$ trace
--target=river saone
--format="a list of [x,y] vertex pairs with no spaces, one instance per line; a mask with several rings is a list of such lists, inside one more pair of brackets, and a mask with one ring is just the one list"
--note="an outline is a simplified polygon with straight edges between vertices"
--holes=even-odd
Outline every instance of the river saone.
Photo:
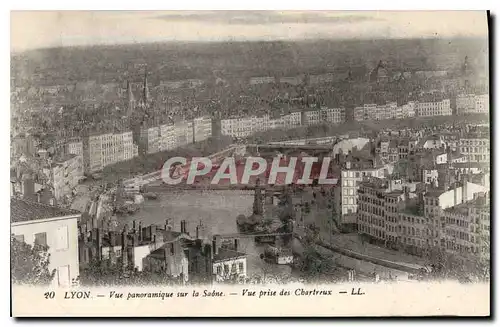
[[[254,196],[254,191],[234,190],[171,190],[173,191],[158,193],[158,200],[146,200],[139,211],[131,215],[119,217],[119,224],[123,226],[126,222],[131,229],[134,219],[137,223],[142,222],[143,227],[152,224],[164,225],[166,218],[170,220],[173,230],[180,231],[181,220],[185,220],[187,224],[186,228],[189,233],[194,236],[196,232],[196,227],[201,221],[206,227],[209,235],[238,233],[236,218],[239,214],[251,215]],[[264,252],[264,246],[256,245],[252,238],[244,238],[240,240],[240,251],[247,254],[248,271],[247,275],[269,273],[290,273],[290,267],[266,264],[259,256]]]

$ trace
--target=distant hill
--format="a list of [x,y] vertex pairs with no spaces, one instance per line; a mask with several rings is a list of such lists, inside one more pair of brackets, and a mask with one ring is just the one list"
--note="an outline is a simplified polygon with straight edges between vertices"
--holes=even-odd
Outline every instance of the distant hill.
[[368,40],[321,40],[297,42],[234,42],[212,43],[162,43],[104,46],[51,48],[28,51],[11,55],[12,82],[16,86],[23,85],[27,82],[33,85],[57,85],[89,80],[94,80],[98,83],[107,83],[121,81],[128,78],[134,81],[141,81],[145,65],[151,73],[150,81],[157,84],[161,80],[203,79],[208,80],[215,79],[215,75],[227,77],[248,78],[252,76],[292,76],[306,72],[317,74],[326,72],[345,71],[350,67],[366,66],[373,69],[381,59],[387,64],[387,69],[459,69],[466,55],[477,70],[487,67],[487,39],[467,39],[412,39]]

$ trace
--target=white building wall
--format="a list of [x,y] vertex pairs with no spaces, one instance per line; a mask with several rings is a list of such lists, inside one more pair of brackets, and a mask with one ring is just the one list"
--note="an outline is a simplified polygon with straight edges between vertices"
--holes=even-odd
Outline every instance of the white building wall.
[[[73,280],[79,276],[78,239],[78,229],[77,224],[79,215],[64,217],[13,223],[11,225],[11,234],[17,235],[23,235],[25,243],[33,245],[35,240],[35,234],[40,233],[46,233],[47,246],[49,247],[48,252],[50,255],[49,270],[57,269],[56,273],[52,282],[52,287],[70,287]],[[69,272],[68,276],[65,272]]]
[[[216,277],[216,281],[221,282],[230,277],[224,272],[224,266],[227,265],[229,270],[229,275],[231,272],[231,268],[234,263],[236,266],[236,272],[239,277],[246,278],[247,274],[247,262],[246,258],[239,258],[235,259],[231,259],[222,261],[214,262],[213,265],[213,273]],[[243,265],[243,270],[238,269],[241,262]],[[219,274],[218,272],[219,269]]]

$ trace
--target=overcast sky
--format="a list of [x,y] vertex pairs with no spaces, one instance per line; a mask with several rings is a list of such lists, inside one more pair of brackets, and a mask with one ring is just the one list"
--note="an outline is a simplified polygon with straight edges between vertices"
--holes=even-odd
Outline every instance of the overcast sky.
[[160,12],[102,11],[86,12],[80,11],[40,12],[11,12],[11,50],[16,51],[45,47],[79,45],[137,43],[165,41],[210,41],[233,40],[289,40],[321,38],[341,39],[356,38],[383,38],[477,36],[487,36],[486,12],[476,11],[426,11],[398,12],[382,11],[361,12],[289,11],[285,12],[271,11],[179,11]]

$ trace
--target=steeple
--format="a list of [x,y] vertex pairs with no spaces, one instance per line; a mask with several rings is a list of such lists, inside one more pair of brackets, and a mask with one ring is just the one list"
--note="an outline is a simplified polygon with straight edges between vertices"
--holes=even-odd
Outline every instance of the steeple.
[[130,81],[127,81],[127,89],[128,105],[128,109],[130,113],[134,108],[135,106],[135,99],[132,90],[131,86]]
[[258,177],[256,181],[254,200],[253,207],[253,214],[256,215],[262,215],[263,213],[263,201],[262,196],[260,183],[260,179]]
[[142,98],[144,105],[145,105],[148,103],[149,99],[149,91],[147,77],[147,69],[145,69],[144,81],[143,90],[143,95],[142,93],[143,99]]

